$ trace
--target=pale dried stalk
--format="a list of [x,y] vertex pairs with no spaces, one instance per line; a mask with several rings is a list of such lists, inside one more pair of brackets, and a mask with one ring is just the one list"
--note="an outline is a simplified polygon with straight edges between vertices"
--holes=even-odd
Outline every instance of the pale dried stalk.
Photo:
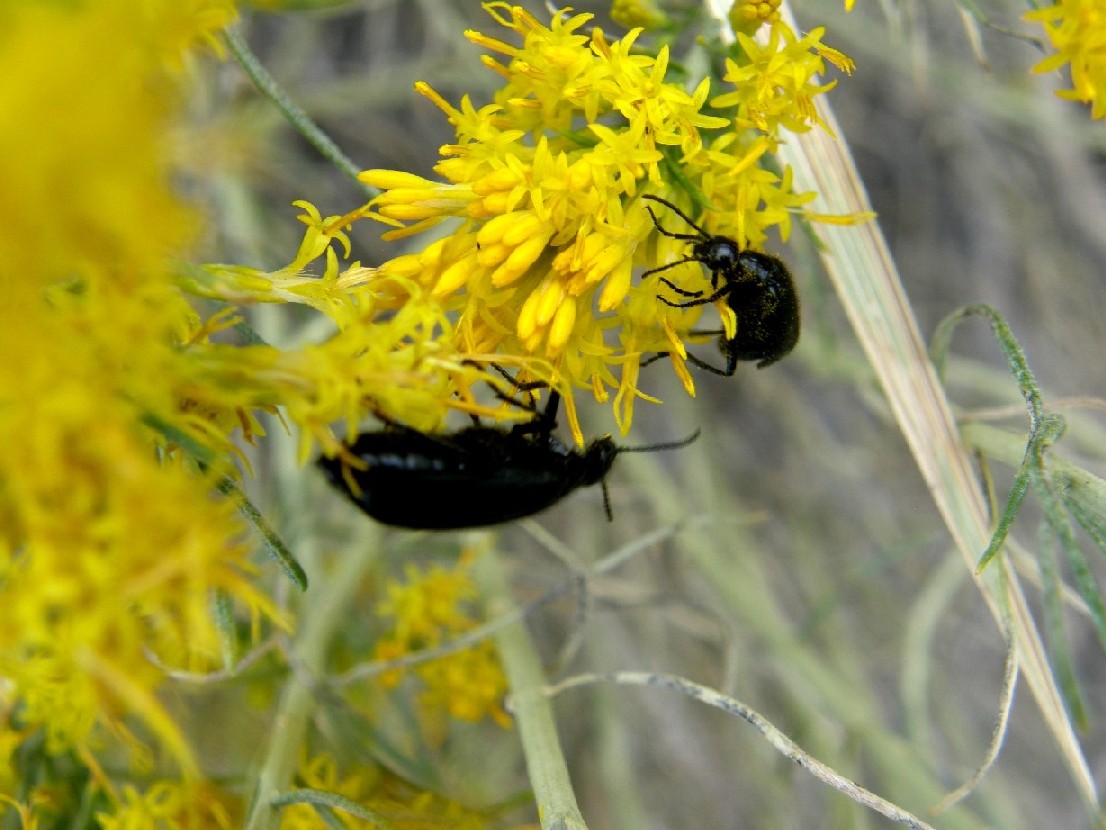
[[913,814],[873,793],[809,754],[761,714],[737,699],[679,676],[644,672],[616,672],[608,674],[587,674],[571,677],[545,690],[550,698],[570,689],[601,682],[610,682],[618,685],[668,688],[742,719],[754,726],[773,748],[821,781],[856,802],[914,830],[935,830],[932,826]]

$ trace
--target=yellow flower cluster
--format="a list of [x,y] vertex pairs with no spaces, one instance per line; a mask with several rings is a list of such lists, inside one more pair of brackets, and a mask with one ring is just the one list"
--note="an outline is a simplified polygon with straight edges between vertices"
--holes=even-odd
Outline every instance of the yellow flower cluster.
[[[259,303],[302,303],[327,316],[340,331],[320,344],[284,351],[262,345],[232,347],[209,345],[190,354],[183,368],[189,387],[180,391],[208,421],[240,419],[252,409],[281,407],[287,418],[300,426],[300,458],[305,461],[317,441],[332,453],[338,446],[327,425],[343,420],[346,439],[353,439],[367,411],[423,431],[439,430],[448,411],[455,409],[489,417],[523,417],[525,413],[479,404],[471,388],[480,381],[501,386],[504,380],[480,367],[492,357],[457,352],[453,325],[442,307],[415,282],[400,275],[369,281],[371,271],[355,263],[339,274],[336,244],[348,252],[348,239],[333,229],[336,217],[323,217],[307,202],[296,202],[305,212],[298,217],[307,227],[296,259],[275,273],[240,266],[210,265],[189,268],[182,285],[191,293],[240,305]],[[308,268],[321,257],[326,262],[321,277],[307,276]]]
[[[380,660],[391,660],[417,651],[436,648],[475,628],[478,623],[471,606],[476,598],[476,590],[466,567],[467,557],[463,557],[460,565],[451,571],[437,566],[425,571],[408,566],[406,583],[389,582],[387,599],[380,604],[377,612],[390,623],[387,636],[378,642],[375,653]],[[426,689],[420,699],[427,713],[446,711],[460,720],[476,721],[489,717],[504,727],[511,721],[501,706],[508,687],[491,640],[485,640],[474,647],[418,665],[414,670]],[[403,672],[395,671],[385,675],[385,683],[395,686],[402,678]]]
[[[343,772],[335,758],[325,752],[303,759],[297,771],[297,781],[301,792],[314,791],[332,805],[342,827],[379,829],[381,817],[398,830],[423,830],[430,827],[447,827],[459,830],[482,830],[489,825],[485,816],[443,796],[415,788],[378,767],[359,763],[355,771]],[[211,783],[158,780],[142,789],[127,784],[120,790],[116,809],[95,815],[101,830],[137,830],[141,828],[182,828],[210,830],[229,830],[242,827],[245,798]],[[279,827],[283,830],[315,830],[332,825],[322,818],[316,806],[306,799],[301,803],[291,803],[281,807]],[[345,800],[352,808],[347,812],[339,799]]]
[[[444,111],[458,137],[434,169],[444,182],[389,170],[368,170],[360,178],[386,192],[339,221],[340,226],[366,216],[395,226],[384,238],[408,237],[449,219],[456,223],[450,235],[381,266],[374,279],[402,277],[417,282],[448,309],[460,312],[455,335],[459,351],[548,360],[550,369],[537,364],[521,374],[561,389],[578,439],[571,390],[589,387],[600,401],[615,387],[615,417],[623,431],[628,430],[636,397],[653,399],[638,387],[642,356],[667,351],[689,394],[695,390],[685,364],[683,343],[702,308],[675,308],[660,301],[661,286],[656,275],[634,282],[634,266],[655,266],[684,258],[687,243],[659,234],[639,197],[652,193],[699,214],[710,232],[730,236],[746,247],[762,246],[771,227],[787,238],[793,213],[813,196],[793,192],[790,174],[762,164],[788,132],[804,131],[816,123],[812,99],[833,86],[816,81],[827,58],[849,69],[846,59],[820,44],[821,30],[800,38],[777,19],[766,47],[745,36],[729,61],[719,94],[706,78],[690,90],[671,75],[667,47],[654,56],[636,46],[640,28],[613,42],[600,31],[579,32],[591,15],[557,12],[548,28],[518,6],[495,1],[484,6],[495,21],[522,40],[520,46],[471,30],[468,38],[506,61],[486,54],[482,63],[504,79],[493,103],[476,109],[466,95],[456,108],[422,82],[415,87]],[[665,274],[691,292],[705,288],[707,277],[695,263]],[[732,312],[720,301],[724,324],[732,331]]]
[[[223,487],[244,462],[238,444],[264,436],[260,413],[276,413],[299,431],[301,460],[353,437],[368,412],[425,431],[439,430],[453,409],[491,418],[529,417],[524,409],[480,404],[479,387],[510,384],[488,368],[492,362],[562,390],[578,438],[571,390],[586,387],[601,401],[615,388],[614,414],[625,431],[633,415],[642,356],[666,351],[689,392],[694,389],[682,349],[702,309],[665,306],[657,276],[634,280],[634,270],[682,260],[687,242],[658,233],[640,196],[657,195],[700,217],[705,228],[758,248],[773,229],[786,239],[792,216],[810,196],[793,192],[789,173],[762,165],[785,135],[816,125],[812,100],[831,85],[815,80],[826,60],[845,64],[815,33],[799,38],[774,17],[771,2],[749,7],[773,28],[766,47],[742,37],[722,79],[685,87],[665,48],[654,56],[638,48],[639,29],[618,40],[580,32],[590,16],[558,13],[547,27],[519,7],[496,1],[485,7],[519,44],[469,31],[503,84],[493,103],[478,109],[466,97],[455,107],[423,83],[417,88],[446,113],[458,135],[435,168],[440,181],[392,171],[367,171],[362,178],[387,192],[352,214],[326,217],[302,201],[303,242],[289,265],[277,270],[182,263],[202,221],[173,188],[178,116],[194,51],[234,18],[233,0],[101,0],[95,3],[6,4],[0,11],[5,33],[0,52],[0,137],[0,372],[0,794],[31,823],[74,808],[29,785],[25,758],[72,758],[93,784],[101,826],[236,826],[240,801],[205,787],[190,741],[161,699],[166,667],[205,672],[224,659],[233,631],[217,627],[211,604],[232,605],[256,631],[285,623],[256,583],[249,532]],[[467,573],[435,569],[392,587],[380,613],[396,626],[377,646],[381,660],[433,647],[474,628]],[[507,686],[490,643],[417,667],[426,706],[462,719],[509,722],[500,705]],[[321,341],[286,349],[259,341],[236,310],[258,302],[305,305],[334,332]],[[448,219],[453,233],[374,269],[352,262],[345,227],[366,216],[392,225],[391,237],[413,235]],[[179,772],[179,779],[134,787],[104,772],[109,767]],[[693,263],[664,273],[690,291],[706,288],[709,275]],[[218,301],[223,309],[203,319],[190,302],[197,297]],[[628,3],[623,12],[654,21],[649,3]],[[321,782],[346,786],[321,767],[304,776]],[[733,332],[733,311],[720,302],[723,323]]]
[[736,33],[750,35],[764,23],[777,23],[782,19],[779,10],[782,0],[736,0],[727,16],[731,26]]
[[152,783],[142,791],[130,784],[122,786],[113,810],[97,814],[96,819],[101,830],[136,830],[140,828],[205,828],[209,830],[231,830],[242,826],[242,800],[207,782],[162,781]]
[[5,220],[0,227],[0,479],[0,671],[4,688],[1,733],[40,745],[50,754],[133,748],[153,738],[187,777],[198,772],[188,741],[156,696],[164,674],[151,659],[188,668],[211,666],[223,649],[209,609],[214,593],[232,598],[256,616],[276,617],[271,601],[254,586],[243,529],[233,505],[212,495],[225,463],[200,470],[166,435],[189,431],[175,388],[186,340],[198,321],[172,280],[167,260],[193,235],[196,219],[169,187],[168,137],[186,49],[233,16],[233,6],[221,0],[146,3],[138,20],[132,2],[107,0],[93,4],[22,4],[5,6],[0,117],[9,128],[0,137],[0,200]]
[[646,29],[653,29],[663,25],[667,22],[667,18],[663,11],[651,0],[612,0],[610,11],[610,16],[613,21],[628,29],[639,27]]
[[[189,49],[207,42],[235,16],[232,0],[105,0],[95,3],[8,3],[0,12],[5,33],[0,49],[0,118],[11,128],[0,131],[0,355],[0,656],[0,789],[36,801],[35,792],[16,788],[37,778],[8,762],[16,749],[30,744],[46,757],[71,756],[93,770],[104,756],[120,767],[154,758],[173,764],[186,784],[202,775],[187,736],[159,698],[166,667],[204,672],[226,660],[230,631],[216,627],[213,600],[237,608],[256,631],[283,623],[271,600],[255,584],[252,543],[234,502],[219,493],[228,476],[235,476],[236,441],[264,435],[258,412],[277,412],[299,428],[303,458],[317,443],[337,447],[328,425],[339,420],[350,437],[368,411],[382,412],[419,428],[435,430],[452,407],[485,414],[468,389],[486,374],[457,355],[452,323],[421,287],[400,277],[366,284],[355,266],[339,277],[335,249],[347,241],[310,208],[304,215],[305,238],[293,263],[273,274],[226,266],[199,267],[180,262],[201,221],[173,187],[180,125],[175,117],[187,91]],[[193,294],[233,303],[298,302],[326,316],[338,332],[322,342],[287,351],[258,341],[214,342],[214,336],[242,323],[230,307],[202,320],[189,302]],[[91,777],[122,811],[130,797],[99,771]],[[316,259],[327,263],[321,277],[303,276]],[[76,806],[43,798],[61,816]],[[132,802],[164,804],[156,792]]]
[[[399,830],[428,830],[432,828],[446,827],[456,830],[484,830],[489,824],[486,816],[442,796],[415,789],[381,769],[360,767],[357,772],[343,774],[337,761],[327,753],[320,753],[301,764],[298,777],[306,789],[335,794],[361,807],[363,818],[340,810],[333,811],[341,826],[371,830],[385,826]],[[285,806],[281,814],[280,830],[313,830],[334,824],[323,821],[314,805],[305,803]]]
[[1069,64],[1072,78],[1072,89],[1057,91],[1058,97],[1090,104],[1092,119],[1106,118],[1106,6],[1099,0],[1061,0],[1055,3],[1027,13],[1024,19],[1040,23],[1056,52],[1032,67],[1035,73],[1045,73],[1055,71]]

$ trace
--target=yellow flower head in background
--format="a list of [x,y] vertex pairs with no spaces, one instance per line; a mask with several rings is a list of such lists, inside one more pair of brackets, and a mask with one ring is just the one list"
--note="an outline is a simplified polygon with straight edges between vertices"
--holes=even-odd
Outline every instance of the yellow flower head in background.
[[1025,20],[1039,22],[1056,51],[1033,67],[1035,73],[1053,72],[1066,64],[1070,65],[1073,89],[1057,91],[1058,97],[1090,104],[1092,119],[1106,118],[1106,6],[1099,0],[1060,0],[1055,4],[1037,9],[1025,15]]
[[[378,615],[389,621],[388,632],[376,645],[377,659],[392,660],[420,650],[433,649],[458,638],[479,625],[473,607],[478,593],[469,571],[473,556],[466,552],[456,567],[449,569],[438,567],[422,570],[410,565],[406,570],[406,582],[389,581],[387,599],[378,606]],[[508,689],[493,641],[484,640],[470,648],[417,665],[414,670],[424,687],[419,700],[428,717],[437,712],[446,712],[458,719],[475,722],[487,717],[505,727],[511,722],[502,705]],[[398,670],[384,675],[385,686],[396,686],[405,673]]]
[[[460,311],[456,333],[458,351],[544,359],[551,369],[531,368],[520,374],[561,388],[577,438],[571,389],[590,388],[598,401],[616,388],[615,416],[623,431],[629,429],[635,397],[652,398],[638,387],[642,356],[667,351],[687,390],[695,391],[684,361],[683,342],[702,308],[673,308],[657,299],[664,290],[655,276],[635,282],[634,267],[656,267],[685,257],[686,243],[659,234],[640,196],[653,193],[698,217],[709,232],[733,237],[744,247],[758,248],[773,227],[786,240],[793,213],[814,195],[793,193],[789,171],[775,172],[763,164],[787,132],[804,131],[816,123],[812,99],[832,86],[815,80],[831,51],[820,45],[821,30],[800,38],[776,19],[765,47],[743,36],[718,91],[707,78],[689,89],[673,77],[667,46],[654,55],[636,46],[640,28],[613,42],[598,29],[581,32],[592,15],[559,11],[547,27],[520,7],[493,1],[484,8],[520,45],[470,30],[468,39],[493,53],[481,61],[504,79],[493,103],[477,108],[466,95],[455,108],[424,82],[415,87],[446,113],[457,134],[435,167],[439,182],[396,170],[368,170],[360,178],[386,192],[339,221],[339,225],[368,216],[396,227],[385,238],[411,236],[450,219],[452,232],[415,253],[397,257],[381,266],[376,278],[400,276],[417,282],[448,309]],[[665,274],[691,292],[705,288],[710,278],[693,262]],[[719,302],[724,322],[732,332],[732,312]]]
[[[230,660],[237,645],[233,614],[214,615],[213,601],[248,618],[252,634],[285,622],[259,584],[251,557],[257,544],[226,492],[244,458],[236,442],[265,434],[257,414],[278,411],[299,430],[303,458],[318,444],[337,446],[329,426],[338,420],[352,436],[366,412],[386,412],[417,428],[435,429],[452,408],[485,414],[468,390],[487,374],[456,351],[453,323],[420,285],[400,277],[367,282],[356,264],[339,275],[336,250],[348,241],[307,205],[304,241],[290,266],[272,273],[230,266],[195,266],[183,262],[201,221],[197,210],[181,198],[175,149],[187,127],[182,112],[189,92],[191,49],[212,39],[235,15],[231,0],[101,0],[95,3],[2,4],[0,118],[11,128],[0,132],[0,353],[0,674],[0,748],[33,743],[47,756],[74,755],[92,764],[98,751],[115,752],[118,763],[159,749],[188,780],[200,772],[183,730],[158,697],[167,667],[203,672]],[[189,301],[193,295],[230,303],[291,302],[309,306],[334,334],[296,349],[214,336],[243,323],[229,304],[204,320]],[[304,276],[308,263],[325,261],[322,276]]]
[[[347,763],[348,770],[330,753],[322,752],[303,759],[296,774],[303,787],[333,795],[359,806],[365,815],[358,817],[340,809],[331,811],[322,819],[317,805],[306,803],[284,805],[281,810],[279,827],[283,830],[318,830],[323,827],[390,828],[397,830],[430,830],[434,828],[449,828],[453,830],[484,830],[502,825],[489,818],[487,810],[474,810],[444,796],[414,787],[385,768],[359,761],[355,764]],[[337,816],[334,822],[327,822],[331,816]]]
[[280,617],[271,601],[255,584],[250,545],[234,504],[215,495],[216,483],[232,468],[225,457],[202,469],[168,435],[196,437],[198,446],[222,447],[210,420],[190,421],[187,393],[191,337],[203,328],[177,285],[170,263],[196,232],[196,216],[173,186],[172,137],[183,93],[185,50],[234,17],[233,5],[223,0],[5,4],[0,13],[5,32],[0,42],[0,118],[7,127],[0,136],[0,334],[0,630],[0,745],[29,744],[49,756],[68,754],[88,759],[108,747],[122,763],[157,746],[186,778],[199,774],[192,747],[157,695],[168,665],[202,671],[220,663],[225,645],[210,608],[215,593],[258,621]]

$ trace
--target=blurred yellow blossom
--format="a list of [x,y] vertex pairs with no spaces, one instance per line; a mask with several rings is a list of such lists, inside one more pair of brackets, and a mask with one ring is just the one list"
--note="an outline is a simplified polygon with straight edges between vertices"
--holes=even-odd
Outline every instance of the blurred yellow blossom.
[[[368,170],[360,178],[384,193],[333,223],[333,230],[367,216],[392,226],[384,238],[409,236],[451,219],[452,234],[381,265],[373,279],[401,275],[418,282],[447,308],[460,311],[455,333],[458,351],[545,358],[551,368],[523,371],[521,379],[546,381],[564,391],[570,420],[579,440],[571,389],[588,387],[599,401],[615,388],[615,417],[623,431],[629,429],[635,398],[654,399],[638,387],[642,355],[667,351],[689,394],[695,391],[684,361],[683,341],[703,310],[662,304],[657,275],[633,282],[635,265],[652,267],[685,258],[686,242],[659,234],[639,196],[658,195],[697,215],[711,233],[733,236],[745,247],[760,247],[773,227],[786,240],[792,217],[813,195],[793,192],[789,170],[779,173],[762,163],[788,132],[803,131],[818,123],[811,101],[834,85],[816,81],[826,58],[843,55],[820,44],[821,29],[801,38],[776,19],[765,47],[745,37],[728,65],[720,95],[707,78],[690,88],[667,79],[669,58],[666,46],[654,56],[636,46],[641,28],[611,42],[599,29],[581,34],[591,15],[557,11],[548,28],[520,7],[492,1],[484,6],[493,19],[522,41],[518,46],[476,31],[466,33],[470,40],[507,60],[485,54],[483,64],[504,78],[494,103],[478,108],[465,95],[456,108],[423,82],[415,87],[443,111],[456,131],[456,143],[445,146],[435,170],[444,182],[392,170]],[[693,262],[664,274],[690,292],[704,289],[710,278]]]
[[0,11],[4,34],[0,49],[0,72],[6,81],[0,91],[0,165],[0,215],[5,216],[0,238],[0,264],[28,287],[78,275],[96,278],[162,266],[166,255],[192,236],[196,224],[190,211],[174,194],[164,176],[171,155],[167,132],[178,97],[176,71],[188,47],[211,40],[213,30],[234,18],[231,0],[193,0],[136,4],[120,0],[93,3],[6,3]]
[[101,830],[129,830],[140,828],[164,828],[168,830],[189,830],[193,828],[209,830],[230,830],[241,826],[242,814],[241,798],[232,795],[206,782],[193,784],[170,781],[158,781],[142,790],[128,784],[123,787],[112,808],[101,812],[96,817]]
[[612,0],[610,12],[610,16],[613,21],[627,28],[640,27],[647,29],[657,28],[667,23],[667,18],[663,11],[651,0]]
[[278,618],[274,605],[252,582],[251,550],[234,505],[215,495],[215,483],[231,469],[225,458],[203,470],[168,439],[165,426],[189,433],[186,403],[177,393],[184,344],[201,323],[175,284],[169,261],[193,235],[197,219],[171,188],[170,137],[187,48],[210,39],[213,29],[234,17],[230,2],[152,2],[141,5],[108,0],[92,4],[29,4],[5,7],[0,62],[6,82],[0,95],[0,117],[11,126],[0,140],[0,167],[7,218],[0,230],[0,454],[0,671],[14,704],[3,728],[28,740],[43,734],[49,754],[139,747],[151,738],[186,777],[200,774],[187,737],[156,695],[165,673],[150,658],[182,668],[208,667],[221,659],[221,641],[209,608],[216,591],[236,601],[255,617]]
[[[424,571],[408,565],[405,582],[388,582],[388,597],[378,605],[378,614],[389,623],[386,635],[376,644],[377,659],[390,660],[418,651],[437,648],[479,625],[473,606],[478,594],[468,570],[470,558],[466,554],[452,570],[436,566]],[[476,721],[489,717],[502,726],[509,726],[510,720],[502,706],[508,688],[492,640],[485,640],[465,650],[418,664],[413,670],[425,687],[420,699],[426,713],[444,711],[461,720]],[[398,669],[385,675],[385,683],[395,686],[404,675]]]
[[[336,759],[324,752],[306,760],[300,767],[298,777],[303,788],[320,793],[333,794],[347,800],[362,810],[364,817],[338,808],[331,811],[342,826],[370,830],[384,826],[398,830],[428,830],[445,826],[456,830],[483,830],[490,825],[483,814],[442,796],[415,788],[379,767],[363,766],[353,772],[344,772]],[[314,806],[308,803],[284,805],[281,809],[280,830],[318,830],[336,825],[324,821]]]
[[1057,91],[1058,97],[1090,104],[1092,119],[1106,118],[1106,6],[1099,0],[1060,0],[1056,3],[1027,12],[1024,19],[1040,23],[1056,51],[1032,67],[1035,73],[1053,72],[1066,65],[1070,66],[1072,89]]
[[750,35],[765,23],[780,23],[781,17],[779,10],[782,0],[735,0],[728,14],[728,20],[735,33]]
[[[291,264],[273,274],[236,266],[197,266],[184,261],[202,218],[176,192],[174,154],[194,50],[235,17],[230,0],[106,0],[98,3],[8,5],[0,13],[6,29],[0,44],[0,117],[13,128],[0,137],[5,221],[0,229],[0,471],[0,671],[5,699],[0,744],[12,750],[33,742],[50,756],[70,755],[91,769],[102,752],[127,765],[164,761],[190,787],[204,775],[187,735],[159,697],[167,667],[201,673],[225,662],[228,632],[217,627],[212,608],[216,596],[244,615],[252,632],[287,623],[256,582],[252,537],[223,485],[244,460],[238,443],[265,435],[259,413],[277,413],[299,429],[303,459],[318,442],[331,451],[338,445],[329,428],[337,420],[351,437],[368,411],[435,429],[452,407],[502,417],[504,412],[479,406],[471,389],[487,372],[457,352],[452,321],[420,285],[401,276],[369,283],[356,263],[339,274],[338,256],[348,254],[348,240],[304,201],[304,238]],[[244,323],[233,307],[262,302],[299,303],[330,319],[333,333],[320,342],[286,350],[250,338],[238,345],[223,335]],[[120,791],[119,809],[133,816],[170,803],[174,784],[157,789]],[[191,295],[219,300],[223,306],[205,319],[192,307]],[[91,777],[97,789],[109,789],[102,770]]]

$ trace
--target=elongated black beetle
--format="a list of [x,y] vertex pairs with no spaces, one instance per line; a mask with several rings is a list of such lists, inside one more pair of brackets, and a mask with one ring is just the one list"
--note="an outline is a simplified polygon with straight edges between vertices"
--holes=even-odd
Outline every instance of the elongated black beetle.
[[664,235],[693,243],[690,254],[681,260],[644,272],[641,277],[667,270],[688,262],[702,263],[711,273],[712,294],[683,290],[664,277],[659,280],[681,297],[692,298],[681,302],[659,297],[666,305],[683,308],[708,304],[724,297],[737,318],[737,329],[734,338],[719,337],[719,348],[726,361],[725,369],[719,369],[688,353],[688,360],[699,367],[728,377],[734,374],[739,361],[758,361],[757,368],[763,368],[785,357],[796,345],[800,332],[799,300],[791,275],[783,262],[771,254],[742,249],[735,240],[724,236],[709,234],[674,204],[657,196],[646,194],[641,198],[665,205],[697,232],[690,234],[675,233],[663,227],[652,208],[646,207],[657,230]]
[[[364,470],[350,465],[337,456],[317,461],[330,482],[371,518],[388,525],[420,530],[456,530],[498,524],[533,515],[552,505],[577,488],[602,483],[619,453],[672,449],[684,446],[698,438],[698,431],[684,441],[640,447],[618,447],[608,435],[591,442],[582,452],[568,448],[553,434],[560,395],[551,390],[548,405],[537,417],[509,429],[476,425],[456,432],[434,435],[400,427],[364,432],[345,450],[365,464]],[[604,488],[604,502],[610,512]]]

